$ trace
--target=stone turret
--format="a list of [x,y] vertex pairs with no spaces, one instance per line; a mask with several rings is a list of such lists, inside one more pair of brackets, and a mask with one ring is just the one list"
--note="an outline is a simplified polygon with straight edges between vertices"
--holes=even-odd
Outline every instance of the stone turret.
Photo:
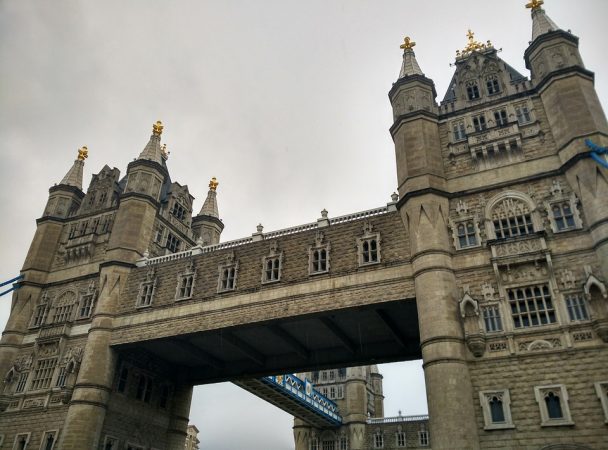
[[[410,241],[417,305],[420,319],[419,323],[422,353],[425,364],[425,374],[431,429],[435,440],[433,446],[439,448],[479,449],[476,426],[472,423],[458,424],[451,419],[458,414],[465,417],[473,417],[475,413],[472,384],[465,362],[465,348],[463,344],[463,333],[456,311],[456,288],[447,223],[449,211],[449,200],[440,140],[438,110],[435,100],[436,93],[433,81],[422,74],[412,49],[415,44],[407,36],[401,46],[404,51],[403,62],[400,77],[388,93],[393,108],[394,122],[390,130],[395,146],[399,194],[401,198],[398,205]],[[486,46],[475,42],[469,32],[469,44],[464,52],[473,52]],[[447,399],[457,397],[463,398],[458,411],[452,409]]]
[[210,182],[207,197],[198,215],[193,218],[192,225],[193,232],[198,238],[199,243],[203,245],[211,245],[219,243],[221,233],[224,227],[224,225],[219,216],[217,201],[217,187],[219,184],[214,176]]
[[116,215],[113,232],[109,242],[108,252],[115,258],[126,261],[132,262],[142,257],[152,241],[154,224],[160,205],[161,188],[169,176],[167,169],[163,162],[163,153],[160,143],[163,126],[158,120],[153,126],[153,132],[146,146],[137,159],[128,165],[126,185],[120,197],[120,205]]

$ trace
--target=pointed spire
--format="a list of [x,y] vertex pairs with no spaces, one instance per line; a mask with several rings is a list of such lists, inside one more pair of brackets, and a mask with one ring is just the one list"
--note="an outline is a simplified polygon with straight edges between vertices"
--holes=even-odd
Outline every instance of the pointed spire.
[[78,150],[78,154],[77,158],[70,169],[59,184],[77,187],[78,189],[82,190],[83,170],[84,165],[84,161],[88,156],[88,150],[86,146],[84,146]]
[[162,164],[163,158],[163,150],[160,144],[160,138],[164,127],[161,121],[157,121],[153,126],[153,132],[148,143],[139,156],[138,159],[142,159],[149,160]]
[[540,36],[549,32],[559,30],[559,28],[546,14],[542,6],[544,4],[544,0],[532,0],[526,4],[526,8],[531,9],[531,14],[533,23],[532,32],[532,41],[533,41]]
[[217,203],[216,192],[217,187],[219,184],[214,176],[210,181],[209,185],[209,189],[207,197],[198,215],[202,215],[214,217],[219,219],[219,215]]
[[413,48],[416,44],[408,35],[404,39],[404,43],[399,47],[404,50],[402,67],[399,75],[399,79],[412,75],[424,75],[418,64],[416,60],[415,55]]

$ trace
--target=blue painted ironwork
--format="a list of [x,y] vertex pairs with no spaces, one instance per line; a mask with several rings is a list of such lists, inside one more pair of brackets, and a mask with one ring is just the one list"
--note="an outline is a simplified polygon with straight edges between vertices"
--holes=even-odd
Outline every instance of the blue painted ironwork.
[[608,162],[605,157],[600,156],[608,154],[608,147],[601,147],[594,143],[589,139],[585,139],[585,143],[589,148],[591,150],[590,154],[591,158],[595,160],[599,164],[605,168],[608,168]]
[[0,287],[13,283],[13,285],[9,289],[2,292],[0,292],[0,297],[13,291],[14,290],[18,289],[20,287],[20,283],[18,281],[22,280],[24,278],[23,274],[2,283],[0,283]]
[[269,376],[259,379],[265,384],[271,387],[278,392],[288,395],[293,398],[297,399],[299,403],[323,418],[333,425],[338,426],[342,424],[342,417],[340,416],[337,404],[329,399],[313,388],[312,382],[309,379],[303,380],[292,374]]

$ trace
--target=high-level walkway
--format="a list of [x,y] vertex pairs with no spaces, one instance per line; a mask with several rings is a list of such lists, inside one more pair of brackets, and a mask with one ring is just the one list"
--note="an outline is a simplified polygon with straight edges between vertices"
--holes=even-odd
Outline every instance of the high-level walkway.
[[233,382],[238,386],[269,402],[300,419],[318,428],[338,427],[342,422],[342,418],[339,414],[337,405],[317,391],[309,380],[304,381],[292,374],[269,376],[260,378],[243,380]]

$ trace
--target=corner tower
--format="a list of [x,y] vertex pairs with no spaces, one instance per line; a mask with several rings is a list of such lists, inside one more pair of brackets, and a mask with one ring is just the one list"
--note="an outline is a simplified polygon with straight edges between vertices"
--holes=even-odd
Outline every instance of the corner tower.
[[[474,415],[471,383],[468,371],[462,329],[454,310],[457,292],[448,231],[449,197],[441,144],[439,109],[435,101],[436,93],[433,81],[425,76],[417,63],[413,49],[415,43],[407,36],[401,46],[404,52],[402,67],[397,81],[388,94],[393,108],[394,122],[390,130],[395,144],[399,193],[401,199],[398,204],[410,241],[413,270],[430,419],[434,447],[477,449],[478,444],[476,427],[469,421],[454,421],[454,417],[470,417]],[[456,397],[463,399],[457,406],[453,401]]]

